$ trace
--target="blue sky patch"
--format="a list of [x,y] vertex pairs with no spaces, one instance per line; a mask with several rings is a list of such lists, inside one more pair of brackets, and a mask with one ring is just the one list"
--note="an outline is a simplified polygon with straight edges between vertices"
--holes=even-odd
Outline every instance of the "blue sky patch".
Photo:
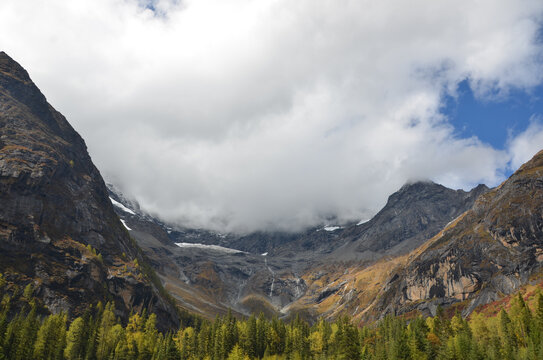
[[528,93],[521,90],[511,90],[506,98],[502,98],[498,100],[480,100],[475,98],[467,80],[459,83],[458,98],[447,97],[442,111],[449,119],[450,123],[454,126],[458,136],[463,138],[475,136],[497,149],[505,149],[509,137],[526,130],[532,116],[543,116],[543,86],[539,86],[533,89]]

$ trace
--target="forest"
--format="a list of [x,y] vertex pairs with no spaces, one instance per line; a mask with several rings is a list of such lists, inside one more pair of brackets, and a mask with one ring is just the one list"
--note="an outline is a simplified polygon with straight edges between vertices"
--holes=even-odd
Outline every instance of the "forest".
[[277,318],[266,319],[262,314],[239,320],[230,313],[213,321],[208,321],[186,313],[181,328],[176,332],[160,333],[156,327],[155,314],[133,314],[125,325],[116,317],[113,303],[101,304],[89,309],[81,316],[69,321],[67,314],[44,315],[30,283],[20,294],[3,294],[0,306],[0,360],[55,359],[129,359],[133,360],[198,359],[222,360],[251,359],[489,359],[543,359],[543,296],[539,290],[530,298],[517,294],[496,314],[473,313],[466,321],[458,312],[450,316],[439,307],[436,316],[425,318],[418,316],[412,318],[388,316],[373,324],[358,327],[348,316],[331,322],[322,319],[311,325],[297,317],[288,323]]

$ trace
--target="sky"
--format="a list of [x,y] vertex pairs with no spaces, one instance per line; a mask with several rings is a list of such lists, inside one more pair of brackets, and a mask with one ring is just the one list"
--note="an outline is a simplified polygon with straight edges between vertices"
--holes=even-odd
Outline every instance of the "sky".
[[388,196],[407,182],[429,179],[455,189],[469,189],[481,182],[494,187],[543,147],[543,2],[539,0],[480,0],[476,1],[376,0],[160,0],[149,2],[142,0],[1,0],[0,5],[0,48],[24,66],[52,105],[64,115],[85,140],[92,158],[104,177],[139,202],[146,211],[183,226],[241,233],[259,230],[297,231],[308,227],[368,219],[385,204]]

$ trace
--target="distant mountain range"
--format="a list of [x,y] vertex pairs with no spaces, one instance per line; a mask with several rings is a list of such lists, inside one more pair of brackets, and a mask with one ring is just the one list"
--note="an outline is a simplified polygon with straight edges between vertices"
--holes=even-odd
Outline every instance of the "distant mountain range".
[[511,293],[540,276],[543,259],[543,151],[538,154],[494,190],[481,184],[468,192],[450,189],[430,181],[407,184],[390,196],[384,208],[366,223],[333,224],[296,233],[260,232],[245,235],[223,234],[169,224],[143,211],[137,203],[113,185],[106,186],[88,154],[84,142],[62,115],[53,109],[22,67],[0,51],[0,272],[7,282],[6,291],[15,293],[30,285],[34,295],[52,312],[66,311],[72,316],[79,315],[96,302],[114,301],[119,317],[126,319],[130,312],[148,311],[157,313],[161,329],[173,329],[180,323],[173,299],[182,308],[209,318],[232,309],[239,315],[261,312],[286,318],[298,314],[309,320],[347,314],[362,322],[374,321],[388,314],[435,314],[438,306],[453,306],[466,315],[478,307]]
[[[333,316],[339,313],[333,307],[339,303],[331,300],[344,293],[350,282],[352,298],[352,281],[342,277],[344,272],[371,268],[385,259],[401,257],[412,252],[438,233],[449,223],[470,209],[479,196],[490,190],[481,184],[469,192],[453,190],[431,182],[417,182],[404,186],[390,197],[385,207],[370,220],[361,224],[348,224],[315,228],[299,233],[259,232],[246,235],[218,234],[204,230],[186,229],[166,224],[142,212],[136,202],[129,200],[113,186],[108,186],[116,211],[140,246],[145,250],[169,290],[187,308],[209,317],[223,313],[230,307],[243,314],[262,311],[270,315],[287,316],[301,312],[311,321],[323,314]],[[333,306],[326,308],[329,301]]]

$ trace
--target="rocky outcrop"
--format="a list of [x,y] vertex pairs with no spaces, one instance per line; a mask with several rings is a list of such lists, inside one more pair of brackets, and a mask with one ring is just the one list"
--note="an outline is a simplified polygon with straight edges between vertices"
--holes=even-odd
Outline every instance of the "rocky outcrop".
[[366,223],[349,227],[343,233],[340,240],[346,242],[332,254],[339,260],[376,260],[384,255],[390,256],[408,253],[416,248],[435,235],[448,223],[467,210],[471,208],[478,196],[488,191],[486,185],[480,185],[468,192],[461,190],[453,190],[432,182],[417,182],[410,184],[406,184],[398,191],[390,196],[385,207]]
[[[432,239],[414,254],[404,267],[398,269],[382,295],[377,308],[378,312],[384,310],[400,312],[424,308],[423,303],[437,300],[445,304],[467,300],[463,313],[468,314],[477,306],[496,299],[501,295],[511,293],[527,282],[530,278],[539,274],[542,262],[543,234],[543,150],[517,171],[503,184],[478,198],[472,209],[454,224]],[[388,305],[396,304],[393,308]]]
[[3,52],[0,52],[0,269],[12,285],[33,283],[37,294],[52,311],[67,311],[73,316],[80,314],[91,304],[113,300],[120,316],[126,318],[130,312],[145,309],[157,313],[162,329],[175,327],[178,323],[175,309],[160,292],[160,284],[151,282],[153,276],[147,269],[144,258],[114,212],[105,184],[89,156],[83,140],[60,113],[50,105],[22,67]]

